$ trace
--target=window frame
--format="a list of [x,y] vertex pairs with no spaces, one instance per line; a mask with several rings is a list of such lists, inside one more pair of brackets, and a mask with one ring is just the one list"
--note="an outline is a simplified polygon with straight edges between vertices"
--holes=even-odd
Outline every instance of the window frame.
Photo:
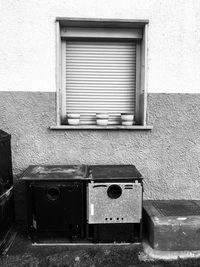
[[136,49],[136,77],[135,79],[136,83],[134,91],[135,91],[135,103],[133,104],[134,108],[135,122],[139,121],[139,102],[140,86],[141,64],[140,59],[141,53],[140,55],[141,45],[141,38],[138,38],[140,35],[137,36],[137,33],[132,35],[136,35],[136,37],[134,38],[129,38],[125,39],[121,37],[120,38],[122,39],[112,38],[98,37],[93,37],[93,34],[87,38],[81,39],[78,37],[68,37],[67,34],[64,38],[62,34],[61,35],[61,70],[62,74],[61,75],[61,99],[62,97],[61,103],[62,101],[61,108],[61,121],[62,125],[68,125],[65,123],[66,119],[66,88],[66,60],[65,62],[66,56],[66,42],[69,41],[79,41],[77,42],[85,41],[94,42],[92,41],[102,42],[100,41],[110,42],[110,41],[114,42],[131,43],[135,43]]
[[[149,20],[120,20],[104,19],[106,20],[98,19],[84,19],[62,18],[56,18],[56,125],[49,128],[54,129],[112,129],[128,129],[126,130],[143,129],[148,130],[152,129],[152,126],[147,125],[146,119],[147,105],[147,44],[148,26]],[[62,27],[91,28],[99,28],[104,29],[108,28],[121,29],[142,29],[142,38],[139,45],[137,45],[136,58],[137,65],[136,68],[136,102],[135,115],[137,119],[138,123],[137,125],[128,126],[116,125],[100,126],[92,125],[80,125],[74,126],[62,124],[62,111],[64,103],[63,100],[62,77],[62,70],[63,72],[62,63],[62,52],[61,29]],[[73,32],[71,38],[76,38],[79,36],[73,36]]]

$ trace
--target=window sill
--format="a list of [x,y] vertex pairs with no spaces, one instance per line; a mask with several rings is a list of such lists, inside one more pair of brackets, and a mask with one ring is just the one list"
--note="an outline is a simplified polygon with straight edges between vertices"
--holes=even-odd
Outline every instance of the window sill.
[[69,125],[56,125],[54,126],[50,126],[50,129],[53,130],[149,130],[153,129],[153,126],[148,125],[146,126],[136,125],[130,126],[114,125],[106,126],[88,125],[79,125],[75,126]]

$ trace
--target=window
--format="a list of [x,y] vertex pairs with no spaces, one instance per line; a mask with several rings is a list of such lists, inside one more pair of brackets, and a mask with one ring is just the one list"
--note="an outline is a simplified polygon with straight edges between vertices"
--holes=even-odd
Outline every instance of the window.
[[57,126],[68,128],[67,114],[80,114],[80,120],[76,128],[95,128],[96,124],[96,113],[105,113],[109,115],[108,129],[120,128],[124,129],[127,127],[121,127],[121,113],[128,113],[134,114],[135,124],[129,128],[140,126],[146,127],[146,33],[146,29],[147,21],[124,21],[102,20],[86,20],[64,19],[57,19],[57,113]]

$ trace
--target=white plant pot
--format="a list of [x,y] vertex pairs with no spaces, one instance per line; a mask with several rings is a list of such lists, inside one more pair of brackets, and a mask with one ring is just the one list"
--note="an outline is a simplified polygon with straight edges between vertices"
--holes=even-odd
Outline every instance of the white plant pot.
[[107,126],[108,124],[108,119],[97,119],[97,125],[103,126]]
[[68,113],[67,116],[68,119],[79,119],[80,118],[80,114],[78,113]]
[[79,125],[80,121],[80,119],[72,119],[68,118],[68,124],[71,125]]
[[105,113],[96,113],[96,118],[99,119],[108,119],[109,118],[109,114]]
[[122,121],[133,121],[134,119],[134,114],[130,113],[122,113],[121,116]]
[[133,120],[128,120],[126,121],[125,119],[123,122],[122,120],[122,125],[125,126],[132,126],[133,124]]

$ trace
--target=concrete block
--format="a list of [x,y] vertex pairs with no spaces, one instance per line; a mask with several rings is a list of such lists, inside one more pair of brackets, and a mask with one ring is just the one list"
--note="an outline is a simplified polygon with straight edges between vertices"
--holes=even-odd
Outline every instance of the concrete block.
[[199,250],[200,250],[200,201],[192,200],[145,200],[144,203],[143,215],[144,221],[144,227],[146,234],[148,240],[153,249],[167,251]]

